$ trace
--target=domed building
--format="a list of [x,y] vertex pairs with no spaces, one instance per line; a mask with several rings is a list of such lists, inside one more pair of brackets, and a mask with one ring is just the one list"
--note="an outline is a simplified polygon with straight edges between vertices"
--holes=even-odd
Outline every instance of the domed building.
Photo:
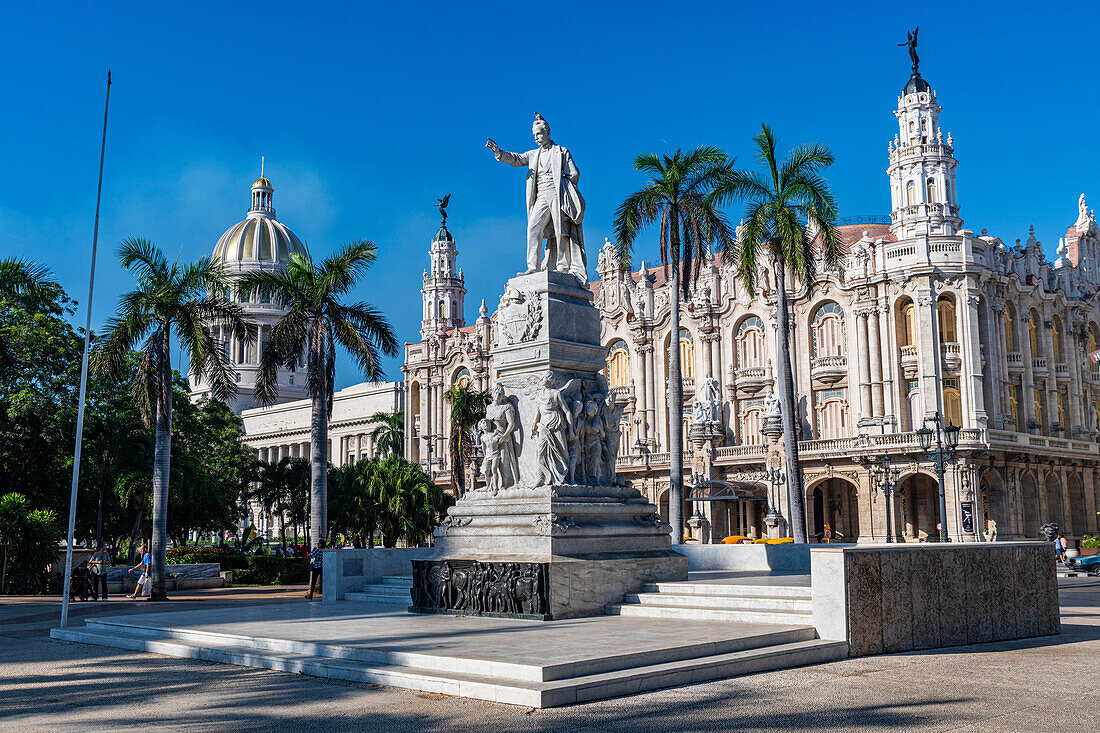
[[[293,253],[307,255],[306,247],[288,227],[276,219],[273,204],[273,188],[269,180],[261,176],[251,186],[251,206],[245,218],[227,229],[218,240],[213,251],[213,259],[222,262],[230,274],[237,276],[258,271],[276,272],[286,267]],[[253,392],[260,367],[260,357],[274,327],[285,313],[266,293],[258,293],[240,303],[249,322],[257,327],[256,339],[239,340],[223,333],[218,334],[235,371],[238,394],[229,404],[235,413],[260,405]],[[278,369],[278,403],[301,399],[307,396],[304,358],[292,369]],[[210,394],[210,383],[193,372],[190,376],[192,400]],[[235,292],[230,297],[239,298]]]

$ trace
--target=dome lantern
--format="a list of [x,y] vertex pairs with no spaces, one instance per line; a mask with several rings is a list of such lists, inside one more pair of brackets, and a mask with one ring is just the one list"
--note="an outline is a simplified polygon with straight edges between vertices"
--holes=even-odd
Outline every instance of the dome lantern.
[[306,255],[306,248],[295,234],[287,227],[276,219],[273,204],[273,185],[262,175],[251,186],[251,206],[245,218],[225,231],[214,247],[213,258],[228,265],[246,269],[257,266],[285,266],[290,260],[290,256],[295,253]]

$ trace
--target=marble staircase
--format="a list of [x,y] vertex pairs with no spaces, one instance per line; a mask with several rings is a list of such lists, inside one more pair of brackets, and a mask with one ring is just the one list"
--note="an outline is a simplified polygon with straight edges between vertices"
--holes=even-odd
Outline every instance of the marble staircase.
[[366,584],[362,592],[350,592],[345,594],[345,600],[350,601],[409,606],[411,602],[412,577],[408,576],[383,576],[378,583]]
[[622,603],[608,605],[607,612],[614,615],[755,623],[801,624],[813,626],[811,587],[800,584],[802,576],[794,576],[789,583],[784,583],[782,578],[766,578],[767,582],[760,582],[750,578],[721,578],[645,584],[641,592],[626,595]]

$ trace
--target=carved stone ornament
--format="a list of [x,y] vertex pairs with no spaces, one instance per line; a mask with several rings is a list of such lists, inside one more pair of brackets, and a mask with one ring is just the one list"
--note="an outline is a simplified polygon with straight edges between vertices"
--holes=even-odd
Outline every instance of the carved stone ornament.
[[440,524],[435,533],[443,537],[452,529],[469,525],[472,521],[472,517],[456,517],[449,514]]
[[576,525],[573,517],[559,517],[552,514],[550,515],[541,515],[535,518],[533,524],[535,525],[537,534],[544,536],[559,536],[563,535],[570,529]]
[[412,560],[413,579],[411,611],[423,613],[441,613],[539,619],[549,619],[549,564],[526,562],[486,562],[456,559],[452,560]]
[[542,325],[543,313],[541,301],[537,296],[511,288],[507,288],[501,297],[497,315],[498,331],[498,344],[513,345],[530,341],[537,337]]

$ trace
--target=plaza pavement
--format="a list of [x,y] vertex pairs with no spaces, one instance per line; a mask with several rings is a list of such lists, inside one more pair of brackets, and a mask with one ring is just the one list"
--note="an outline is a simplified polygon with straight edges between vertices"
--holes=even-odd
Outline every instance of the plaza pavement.
[[[1069,578],[1059,580],[1063,632],[1060,636],[841,661],[807,668],[771,672],[564,708],[538,710],[154,655],[50,640],[49,628],[58,624],[59,600],[25,597],[0,599],[0,731],[103,730],[141,730],[452,731],[630,731],[909,731],[1100,731],[1100,578]],[[235,588],[179,593],[167,604],[122,601],[70,606],[74,624],[89,616],[284,602],[302,593],[302,588]]]

